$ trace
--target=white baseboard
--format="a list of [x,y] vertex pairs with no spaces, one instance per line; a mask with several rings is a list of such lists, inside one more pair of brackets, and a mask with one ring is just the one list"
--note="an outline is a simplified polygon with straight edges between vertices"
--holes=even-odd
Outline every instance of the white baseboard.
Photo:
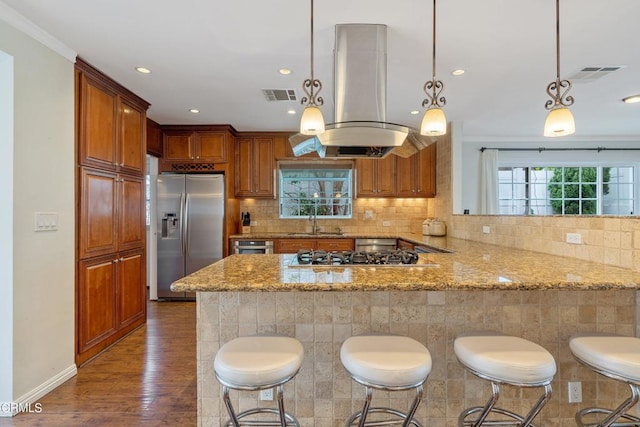
[[77,375],[77,366],[73,364],[56,375],[17,399],[13,403],[0,403],[0,417],[11,417],[16,415],[21,410],[38,411],[39,405],[36,401],[71,378]]

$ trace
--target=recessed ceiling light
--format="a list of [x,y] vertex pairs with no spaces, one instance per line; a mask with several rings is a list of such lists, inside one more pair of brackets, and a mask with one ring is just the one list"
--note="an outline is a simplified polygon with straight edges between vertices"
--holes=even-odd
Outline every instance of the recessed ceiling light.
[[634,103],[639,103],[640,101],[640,95],[632,95],[634,96],[629,96],[622,99],[622,101],[629,104]]
[[279,68],[279,73],[283,75],[290,75],[292,72],[292,70],[288,68],[281,68],[280,70]]
[[295,115],[296,113],[296,111],[294,110],[289,110],[286,112],[290,115]]
[[454,70],[450,73],[454,76],[460,76],[464,74],[465,72],[465,70],[463,69],[457,69],[455,70]]
[[419,111],[418,110],[414,110],[410,112],[410,114],[415,115],[419,114]]
[[151,72],[151,70],[147,68],[143,67],[137,67],[134,69],[140,73],[145,74],[150,74]]
[[189,112],[196,114],[200,112],[200,110],[198,109],[192,108],[194,109],[189,109]]

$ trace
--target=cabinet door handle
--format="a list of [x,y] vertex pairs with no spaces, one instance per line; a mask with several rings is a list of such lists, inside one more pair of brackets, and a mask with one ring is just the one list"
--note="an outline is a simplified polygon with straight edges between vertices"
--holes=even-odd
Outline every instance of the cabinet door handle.
[[119,261],[119,259],[114,259],[113,262],[115,264],[117,264]]
[[124,257],[120,257],[119,260],[119,261],[123,262],[121,261],[124,261]]
[[197,156],[196,155],[196,159],[199,159],[201,157]]

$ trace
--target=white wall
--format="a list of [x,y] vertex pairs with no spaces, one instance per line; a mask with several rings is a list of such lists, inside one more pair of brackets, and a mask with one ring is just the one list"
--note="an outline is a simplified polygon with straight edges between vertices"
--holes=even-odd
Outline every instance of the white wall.
[[[75,372],[74,354],[74,64],[0,19],[0,49],[14,57],[14,102],[13,219],[13,401],[24,401],[26,396],[33,396],[66,373]],[[57,212],[59,216],[59,231],[34,232],[34,215],[36,211]]]
[[[13,395],[13,354],[12,350],[13,332],[13,214],[12,206],[13,200],[13,58],[0,50],[0,236],[3,236],[0,240],[0,402],[11,402]],[[5,408],[0,408],[0,412],[7,412]]]
[[[463,185],[461,190],[460,205],[454,205],[454,213],[462,214],[465,209],[469,209],[471,214],[479,214],[479,179],[480,147],[497,148],[569,148],[592,147],[625,148],[640,148],[639,141],[605,141],[596,138],[583,141],[568,140],[561,138],[546,139],[539,141],[519,141],[500,139],[492,140],[471,140],[467,139],[462,142],[462,162],[461,173]],[[605,162],[611,165],[621,165],[632,166],[640,163],[640,151],[541,151],[500,151],[498,155],[499,159],[499,166],[507,165],[520,166],[530,165],[535,162],[542,162],[550,166],[556,166],[570,162],[576,162],[586,164],[592,163],[596,164]],[[458,195],[454,193],[454,198]]]

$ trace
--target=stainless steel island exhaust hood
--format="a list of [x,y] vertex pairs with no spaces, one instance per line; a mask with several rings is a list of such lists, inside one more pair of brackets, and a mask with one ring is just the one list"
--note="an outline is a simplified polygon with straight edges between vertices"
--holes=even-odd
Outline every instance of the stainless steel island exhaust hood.
[[386,64],[387,26],[380,24],[337,24],[335,28],[334,77],[335,123],[327,124],[324,133],[316,136],[297,134],[289,138],[295,155],[299,156],[316,150],[321,157],[338,157],[343,158],[366,157],[380,158],[392,153],[405,157],[410,156],[434,142],[430,138],[420,135],[419,131],[406,126],[386,122]]

